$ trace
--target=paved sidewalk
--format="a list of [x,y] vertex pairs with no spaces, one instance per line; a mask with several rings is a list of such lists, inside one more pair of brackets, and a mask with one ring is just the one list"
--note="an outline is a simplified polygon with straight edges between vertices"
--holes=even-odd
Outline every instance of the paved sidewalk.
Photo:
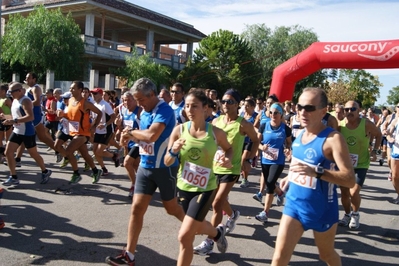
[[[22,168],[17,168],[18,174],[21,184],[15,189],[6,187],[0,208],[0,215],[4,218],[6,225],[0,232],[0,265],[102,265],[106,256],[118,254],[126,242],[127,223],[130,211],[130,201],[128,197],[129,182],[123,167],[115,169],[111,161],[106,162],[110,174],[100,180],[98,184],[93,185],[89,176],[91,172],[83,172],[83,160],[79,163],[83,179],[80,184],[69,186],[68,182],[72,172],[69,166],[62,169],[56,164],[54,155],[46,150],[45,146],[39,145],[39,151],[53,174],[48,184],[40,185],[40,171],[35,162],[25,154],[22,160]],[[398,265],[399,251],[399,205],[388,203],[395,195],[391,182],[387,181],[387,167],[373,163],[362,191],[361,225],[359,229],[338,228],[336,240],[336,249],[342,257],[343,265]],[[253,217],[263,208],[260,203],[252,199],[252,195],[257,191],[260,169],[254,168],[249,178],[250,187],[242,189],[236,183],[230,196],[230,203],[241,212],[235,231],[228,236],[229,246],[227,254],[219,254],[215,246],[215,253],[205,257],[194,256],[193,265],[270,265],[272,256],[282,207],[273,206],[267,226],[264,226]],[[180,224],[177,219],[166,214],[157,192],[147,212],[136,255],[137,265],[162,266],[175,265],[179,247],[177,236]],[[305,232],[293,255],[290,265],[325,265],[319,261],[311,232]],[[6,179],[8,172],[7,166],[0,165],[0,182]],[[193,245],[199,244],[206,236],[198,236]]]

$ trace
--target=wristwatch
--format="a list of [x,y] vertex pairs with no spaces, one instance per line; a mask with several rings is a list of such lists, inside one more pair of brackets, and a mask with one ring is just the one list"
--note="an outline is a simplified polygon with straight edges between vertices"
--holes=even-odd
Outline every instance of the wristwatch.
[[324,173],[324,168],[319,164],[315,167],[315,171],[317,175],[316,176],[317,180],[318,178],[319,180]]
[[13,120],[16,125],[18,122],[18,118],[16,118],[14,119]]
[[251,159],[246,159],[246,162],[250,163],[252,166],[253,160]]

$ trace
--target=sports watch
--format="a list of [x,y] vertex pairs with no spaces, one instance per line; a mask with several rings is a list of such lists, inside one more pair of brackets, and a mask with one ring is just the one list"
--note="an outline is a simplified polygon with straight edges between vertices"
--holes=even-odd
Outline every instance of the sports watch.
[[316,176],[317,180],[318,178],[319,180],[324,173],[324,168],[319,164],[315,167],[315,171],[317,175]]

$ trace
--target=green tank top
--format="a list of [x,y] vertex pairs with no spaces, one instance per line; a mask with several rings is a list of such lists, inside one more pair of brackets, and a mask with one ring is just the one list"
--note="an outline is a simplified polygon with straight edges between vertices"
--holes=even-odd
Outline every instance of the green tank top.
[[186,140],[184,147],[180,152],[180,165],[178,173],[177,187],[183,191],[194,192],[201,192],[213,190],[217,188],[217,181],[212,168],[213,166],[213,159],[217,149],[217,145],[214,134],[212,124],[207,123],[206,129],[207,133],[206,136],[200,139],[193,137],[189,132],[191,121],[182,124],[182,129],[181,138]]
[[370,155],[368,149],[370,140],[366,133],[366,124],[365,126],[366,120],[362,118],[360,122],[356,129],[348,129],[345,124],[345,120],[342,120],[340,123],[341,130],[340,131],[344,137],[347,143],[351,157],[353,165],[355,169],[360,168],[369,168],[370,164]]
[[216,126],[226,132],[228,141],[231,145],[233,150],[232,165],[234,166],[230,169],[223,167],[217,165],[217,156],[221,151],[220,147],[215,157],[215,161],[213,169],[216,174],[225,174],[240,175],[241,171],[241,160],[243,147],[245,136],[240,134],[240,127],[243,117],[238,117],[234,122],[229,124],[225,124],[224,119],[225,115],[221,115],[220,117],[216,118]]
[[11,110],[9,106],[5,105],[5,103],[7,99],[8,98],[3,98],[1,99],[0,100],[0,106],[2,109],[4,114],[9,115],[11,114]]

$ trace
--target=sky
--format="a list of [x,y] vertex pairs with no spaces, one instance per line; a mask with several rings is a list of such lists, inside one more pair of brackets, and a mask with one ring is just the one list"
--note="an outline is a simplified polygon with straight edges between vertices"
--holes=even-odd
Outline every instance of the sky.
[[[197,1],[179,0],[158,0],[154,1],[142,0],[127,0],[129,2],[192,25],[197,29],[207,35],[220,29],[232,31],[237,34],[241,34],[245,30],[246,25],[263,24],[272,29],[277,27],[298,25],[310,29],[318,35],[320,42],[366,41],[399,39],[399,18],[398,14],[399,6],[399,1],[334,0],[249,0],[203,0]],[[389,89],[399,85],[399,68],[395,69],[366,70],[374,75],[378,76],[380,81],[383,85],[380,90],[380,96],[375,105],[385,104]]]

